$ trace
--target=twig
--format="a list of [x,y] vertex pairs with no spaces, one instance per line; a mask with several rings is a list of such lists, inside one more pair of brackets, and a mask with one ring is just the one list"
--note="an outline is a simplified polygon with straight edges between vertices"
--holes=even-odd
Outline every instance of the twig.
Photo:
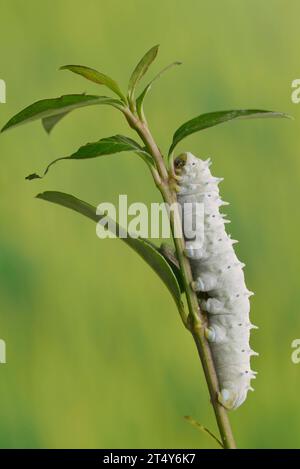
[[148,151],[152,156],[156,164],[158,174],[155,179],[156,185],[160,191],[165,202],[170,206],[174,205],[175,209],[170,211],[170,222],[174,240],[177,256],[182,274],[185,291],[189,312],[189,329],[194,339],[203,368],[216,418],[224,448],[233,450],[236,446],[226,409],[220,404],[217,398],[219,390],[219,386],[210,348],[204,333],[207,321],[200,309],[197,296],[191,287],[193,278],[189,261],[185,255],[185,243],[183,238],[177,236],[181,229],[181,222],[179,210],[176,207],[177,198],[173,186],[172,176],[170,177],[164,161],[163,156],[156,143],[150,131],[146,122],[142,122],[139,117],[135,116],[129,108],[122,110],[129,124],[138,134],[144,143]]
[[184,416],[185,419],[192,425],[199,430],[206,433],[212,437],[218,444],[219,445],[224,449],[224,447],[222,443],[209,429],[198,422],[190,416]]

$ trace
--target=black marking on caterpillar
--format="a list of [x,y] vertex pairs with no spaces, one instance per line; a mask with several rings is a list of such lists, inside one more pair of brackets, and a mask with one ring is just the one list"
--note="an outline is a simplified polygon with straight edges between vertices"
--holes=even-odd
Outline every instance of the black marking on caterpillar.
[[234,251],[233,244],[237,242],[228,235],[225,230],[225,223],[229,223],[219,211],[219,207],[228,204],[220,199],[218,184],[224,179],[211,176],[210,168],[210,160],[203,161],[190,153],[184,153],[175,159],[174,165],[178,180],[178,201],[182,208],[182,214],[184,218],[185,203],[193,204],[204,203],[204,240],[201,246],[194,240],[186,240],[186,254],[190,260],[194,279],[193,286],[199,295],[205,293],[206,299],[199,299],[200,307],[208,313],[208,322],[209,326],[206,330],[206,336],[210,343],[220,387],[219,400],[222,405],[229,409],[234,409],[240,406],[245,400],[249,390],[253,390],[250,384],[256,373],[250,369],[250,356],[257,355],[249,346],[250,330],[255,327],[249,322],[249,314],[250,308],[249,297],[253,293],[248,291],[245,285],[243,268],[244,264],[239,261]]

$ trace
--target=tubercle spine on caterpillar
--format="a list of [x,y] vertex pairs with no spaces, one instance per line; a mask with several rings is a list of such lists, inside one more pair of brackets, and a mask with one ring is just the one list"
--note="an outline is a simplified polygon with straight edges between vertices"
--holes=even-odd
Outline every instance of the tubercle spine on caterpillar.
[[178,190],[177,198],[182,207],[182,214],[186,202],[194,204],[200,203],[204,204],[204,238],[200,246],[199,241],[186,240],[186,254],[190,261],[194,280],[192,287],[200,294],[206,293],[208,299],[199,299],[200,307],[207,312],[208,320],[208,327],[206,331],[206,336],[210,343],[216,370],[221,390],[219,397],[220,402],[227,408],[236,408],[244,402],[248,391],[252,389],[249,382],[255,378],[255,373],[250,368],[250,356],[258,355],[249,347],[249,340],[250,330],[257,327],[249,322],[249,298],[253,293],[248,290],[245,285],[243,272],[244,264],[239,261],[232,246],[238,241],[232,240],[225,230],[225,224],[229,222],[219,211],[220,207],[228,204],[220,199],[218,185],[223,179],[212,176],[209,169],[211,163],[210,159],[205,161],[197,158],[190,153],[184,153],[175,159],[174,165],[177,174]]

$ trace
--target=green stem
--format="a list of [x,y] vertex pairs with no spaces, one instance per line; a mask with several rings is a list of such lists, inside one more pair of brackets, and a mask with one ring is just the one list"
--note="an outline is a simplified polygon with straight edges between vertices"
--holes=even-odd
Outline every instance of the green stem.
[[129,108],[124,108],[123,112],[131,128],[133,128],[138,134],[144,143],[148,151],[153,157],[155,161],[158,172],[161,179],[159,182],[155,181],[157,186],[159,186],[160,182],[167,182],[169,178],[168,172],[164,163],[164,161],[160,151],[154,139],[151,134],[146,122],[143,122],[131,112]]
[[[219,386],[210,348],[205,336],[204,332],[207,325],[207,321],[200,309],[197,296],[191,287],[193,278],[189,261],[184,252],[185,248],[184,238],[174,237],[174,241],[179,262],[183,278],[185,290],[190,316],[190,330],[193,336],[202,365],[204,372],[216,418],[224,448],[232,449],[236,447],[235,442],[226,409],[219,403],[218,398]],[[174,210],[170,212],[170,221],[172,228],[173,234],[178,233],[179,228],[178,223],[181,227],[181,221],[179,216],[179,212]],[[165,201],[170,204],[174,204],[177,200],[176,195],[168,189],[163,191],[162,194]]]
[[205,336],[205,329],[207,322],[205,315],[201,312],[196,294],[192,289],[191,284],[193,279],[190,264],[188,259],[185,255],[185,243],[183,238],[177,236],[181,231],[181,222],[179,210],[177,208],[177,198],[172,186],[162,155],[146,123],[141,121],[131,113],[131,111],[126,109],[124,113],[129,124],[139,135],[155,161],[160,178],[156,179],[155,183],[159,189],[165,202],[175,208],[170,213],[170,220],[177,256],[182,274],[185,291],[189,312],[189,329],[194,339],[204,372],[208,387],[211,400],[224,448],[231,449],[236,448],[235,442],[226,409],[219,403],[218,398],[219,386],[210,348]]

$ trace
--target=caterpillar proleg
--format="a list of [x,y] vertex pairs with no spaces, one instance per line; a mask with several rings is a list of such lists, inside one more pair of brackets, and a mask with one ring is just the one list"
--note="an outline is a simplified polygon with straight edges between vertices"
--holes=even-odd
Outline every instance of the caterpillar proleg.
[[226,234],[225,225],[228,221],[219,211],[220,206],[228,204],[220,199],[218,184],[223,180],[212,176],[209,168],[211,163],[210,159],[204,161],[187,152],[177,157],[174,162],[175,171],[178,179],[178,201],[181,206],[184,217],[185,205],[201,203],[204,205],[204,237],[201,247],[197,241],[186,239],[186,254],[190,261],[194,280],[193,287],[198,293],[200,306],[207,314],[209,326],[206,330],[206,337],[210,343],[214,362],[220,386],[219,400],[222,405],[228,409],[234,409],[240,406],[245,400],[249,390],[253,390],[250,384],[256,373],[250,369],[250,359],[252,355],[258,355],[249,347],[250,330],[255,327],[249,321],[250,304],[249,299],[252,293],[246,288],[243,269],[244,265],[237,258],[233,246],[236,241]]

